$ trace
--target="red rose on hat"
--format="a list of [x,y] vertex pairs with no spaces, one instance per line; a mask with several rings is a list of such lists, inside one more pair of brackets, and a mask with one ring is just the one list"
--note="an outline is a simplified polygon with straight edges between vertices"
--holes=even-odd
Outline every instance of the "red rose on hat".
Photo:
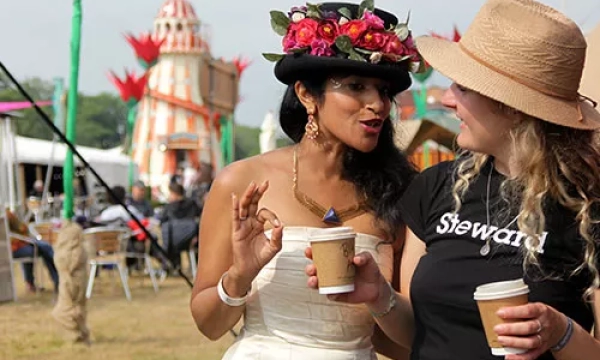
[[317,29],[317,35],[319,39],[324,41],[330,45],[335,42],[335,38],[339,35],[339,28],[337,22],[332,20],[323,20]]
[[340,26],[340,33],[343,35],[347,35],[352,41],[353,45],[357,45],[361,37],[367,30],[367,25],[364,21],[360,20],[352,20]]
[[380,32],[374,31],[369,30],[361,37],[359,42],[358,47],[369,50],[378,50],[382,49],[388,40],[386,34]]

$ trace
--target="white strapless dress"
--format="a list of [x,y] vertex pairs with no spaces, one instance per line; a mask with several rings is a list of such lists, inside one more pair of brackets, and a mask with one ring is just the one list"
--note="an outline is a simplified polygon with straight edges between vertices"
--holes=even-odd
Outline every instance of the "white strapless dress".
[[[254,281],[244,315],[244,326],[235,342],[224,355],[223,360],[259,359],[264,360],[373,360],[377,359],[372,347],[371,338],[374,322],[365,305],[352,305],[329,301],[325,295],[320,295],[317,290],[308,288],[305,267],[310,262],[303,253],[308,245],[308,231],[312,228],[302,227],[290,227],[284,229],[282,250],[272,261],[263,268]],[[374,257],[386,278],[390,279],[393,272],[393,251],[391,245],[382,243],[382,239],[366,234],[356,234],[356,252],[369,251]]]

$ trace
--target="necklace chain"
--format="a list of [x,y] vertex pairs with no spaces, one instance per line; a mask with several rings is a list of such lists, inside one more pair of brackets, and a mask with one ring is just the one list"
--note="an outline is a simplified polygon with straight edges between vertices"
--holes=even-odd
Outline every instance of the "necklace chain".
[[[490,208],[489,201],[490,203],[491,181],[494,166],[492,161],[488,175],[486,191],[486,225],[487,225],[486,229],[490,230],[489,229],[491,225],[490,212]],[[491,250],[491,239],[492,235],[488,235],[485,240],[485,243],[480,250],[480,254],[483,256],[487,256]],[[515,216],[504,228],[508,228],[512,225],[517,221],[521,214],[521,212]]]
[[[298,160],[297,149],[295,146],[293,153],[293,188],[294,196],[298,202],[319,217],[325,222],[336,223],[342,223],[365,213],[368,208],[365,200],[362,201],[347,208],[337,211],[332,207],[328,209],[323,206],[298,189]],[[327,216],[332,213],[334,215],[334,219],[339,221],[327,221]]]

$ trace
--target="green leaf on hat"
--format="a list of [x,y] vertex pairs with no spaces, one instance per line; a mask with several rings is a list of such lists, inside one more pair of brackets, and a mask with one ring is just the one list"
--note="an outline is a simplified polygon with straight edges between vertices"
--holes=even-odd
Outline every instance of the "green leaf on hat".
[[276,62],[285,57],[285,55],[281,54],[268,53],[264,53],[262,54],[265,59],[272,62]]
[[290,21],[287,15],[280,11],[270,11],[271,19],[271,25],[273,29],[278,35],[285,36],[287,33],[287,29],[289,25]]
[[353,50],[353,46],[352,41],[349,36],[345,35],[339,35],[335,40],[335,44],[338,49],[343,52],[347,53],[351,53]]
[[406,40],[410,34],[410,31],[407,25],[405,24],[399,24],[395,27],[394,31],[397,36],[402,42]]
[[370,55],[374,52],[373,51],[365,49],[359,48],[354,48],[354,50],[358,52],[363,54]]
[[296,48],[288,50],[289,52],[296,53],[302,53],[306,52],[306,49],[307,51],[309,47],[304,47],[300,48]]
[[343,7],[339,9],[338,8],[338,13],[339,13],[344,17],[348,19],[352,19],[352,15],[350,10],[348,8],[344,7]]
[[353,60],[366,62],[367,60],[357,52],[353,49],[349,52],[349,59]]
[[320,8],[319,10],[319,5],[317,5],[308,3],[306,4],[307,10],[307,17],[320,19],[321,17]]
[[362,17],[366,9],[367,10],[373,12],[374,10],[374,1],[372,0],[363,0],[360,4],[358,14],[360,19]]

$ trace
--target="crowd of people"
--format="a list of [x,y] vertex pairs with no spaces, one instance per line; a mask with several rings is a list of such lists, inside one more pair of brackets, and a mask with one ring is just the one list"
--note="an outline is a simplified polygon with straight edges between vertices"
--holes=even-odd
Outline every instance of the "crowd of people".
[[[132,234],[127,243],[126,251],[132,253],[144,253],[148,246],[148,239],[132,219],[131,214],[141,221],[158,239],[162,239],[163,252],[158,251],[155,247],[150,247],[150,255],[154,256],[161,264],[161,270],[167,274],[176,271],[181,265],[180,254],[184,251],[194,247],[198,240],[198,224],[212,177],[211,165],[203,164],[196,169],[191,178],[173,176],[168,187],[169,191],[165,203],[155,207],[148,196],[148,188],[144,182],[136,181],[132,186],[129,195],[124,187],[118,185],[111,188],[111,194],[107,193],[105,197],[107,201],[97,216],[87,217],[88,212],[79,212],[75,220],[85,228],[102,226],[128,228]],[[53,282],[54,290],[58,291],[59,277],[53,260],[55,251],[49,241],[36,237],[26,219],[20,219],[15,212],[7,210],[9,230],[16,235],[11,239],[12,256],[16,259],[30,257],[36,253],[43,261]],[[22,265],[27,288],[31,293],[40,290],[36,284],[34,268],[36,264],[25,261]],[[141,270],[143,264],[138,258],[127,258],[126,263],[130,272]],[[43,181],[36,181],[29,195],[36,198],[41,198],[43,193]],[[127,209],[120,205],[125,204]]]

